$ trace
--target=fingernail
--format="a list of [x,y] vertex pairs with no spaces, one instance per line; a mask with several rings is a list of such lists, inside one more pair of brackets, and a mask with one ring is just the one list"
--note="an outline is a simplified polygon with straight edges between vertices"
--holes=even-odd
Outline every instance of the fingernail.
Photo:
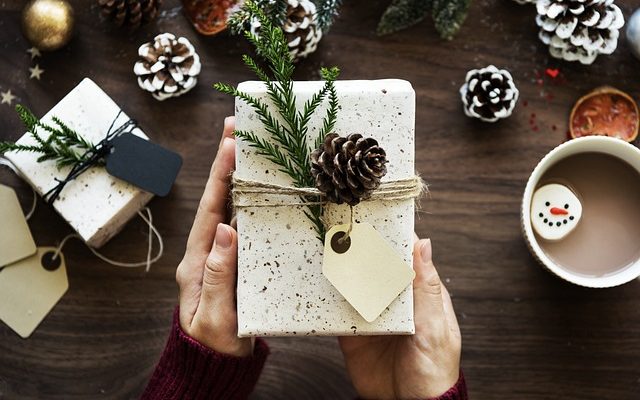
[[225,224],[219,223],[217,226],[216,233],[214,241],[214,246],[216,249],[225,250],[231,246],[232,242],[232,237],[231,228]]
[[420,246],[421,258],[422,262],[426,262],[431,260],[432,256],[432,250],[431,239],[424,239],[420,242],[422,242]]
[[224,127],[226,128],[229,124],[231,118],[232,117],[229,116],[225,117],[224,122]]

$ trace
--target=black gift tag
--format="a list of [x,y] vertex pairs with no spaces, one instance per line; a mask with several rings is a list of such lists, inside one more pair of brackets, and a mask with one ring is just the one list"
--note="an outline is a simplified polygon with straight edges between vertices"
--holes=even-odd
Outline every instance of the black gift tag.
[[182,159],[180,155],[151,142],[130,133],[124,133],[111,141],[112,148],[111,152],[106,158],[106,169],[109,174],[136,186],[141,189],[162,197],[169,193],[182,164]]

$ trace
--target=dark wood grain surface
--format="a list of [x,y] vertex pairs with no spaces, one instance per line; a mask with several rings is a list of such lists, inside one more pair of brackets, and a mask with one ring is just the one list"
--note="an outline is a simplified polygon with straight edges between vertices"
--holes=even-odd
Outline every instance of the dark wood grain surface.
[[[432,237],[438,270],[452,294],[463,337],[463,364],[472,399],[606,399],[629,400],[640,398],[640,280],[608,290],[588,290],[565,283],[539,267],[527,251],[519,229],[519,205],[527,177],[541,156],[566,139],[568,113],[574,100],[597,85],[612,84],[640,98],[640,62],[634,59],[623,39],[613,57],[602,56],[590,67],[553,61],[537,38],[533,6],[520,6],[509,0],[476,0],[461,32],[453,42],[440,41],[429,21],[392,36],[378,39],[373,32],[387,1],[348,0],[337,22],[314,55],[300,65],[296,79],[316,79],[320,65],[340,65],[343,79],[405,78],[413,83],[417,93],[417,167],[430,184],[431,196],[422,202],[424,211],[415,229],[421,237]],[[225,117],[232,113],[232,100],[211,90],[211,83],[220,80],[235,83],[253,77],[241,66],[240,55],[248,49],[242,40],[224,35],[208,38],[197,35],[184,18],[178,0],[166,0],[160,20],[131,35],[114,30],[100,20],[93,0],[73,1],[78,21],[76,35],[68,47],[37,60],[45,71],[41,81],[29,79],[28,67],[32,65],[19,24],[22,1],[0,1],[0,91],[9,90],[41,116],[85,76],[93,79],[131,115],[138,119],[152,139],[181,153],[186,161],[171,196],[150,203],[166,243],[165,257],[148,272],[115,268],[97,260],[81,242],[71,242],[65,248],[71,289],[29,340],[23,340],[0,323],[0,399],[134,399],[141,393],[164,346],[178,294],[174,279]],[[268,339],[273,351],[253,398],[257,399],[350,399],[354,397],[335,338],[328,338]],[[138,88],[132,70],[139,45],[163,30],[186,36],[193,41],[204,62],[199,84],[190,94],[160,103]],[[468,69],[493,64],[511,69],[522,95],[514,116],[497,124],[483,124],[463,116],[458,90]],[[145,256],[145,225],[136,219],[103,249],[109,256],[138,260]],[[61,218],[41,201],[30,225],[38,246],[54,245],[71,231]],[[23,131],[11,106],[0,105],[0,139],[17,139]],[[26,207],[31,193],[27,185],[3,169],[0,182],[14,186]],[[619,1],[627,18],[640,1]],[[544,68],[560,68],[560,79],[544,78]]]

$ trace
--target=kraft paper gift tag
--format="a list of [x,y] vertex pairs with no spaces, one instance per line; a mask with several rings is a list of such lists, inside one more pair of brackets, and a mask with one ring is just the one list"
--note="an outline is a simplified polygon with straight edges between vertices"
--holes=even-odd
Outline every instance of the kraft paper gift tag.
[[333,226],[326,234],[322,273],[367,322],[372,322],[383,312],[414,279],[415,273],[375,229],[372,225],[365,223],[354,223],[347,239],[342,240],[349,228],[349,224]]
[[51,259],[55,252],[55,248],[42,247],[37,249],[35,255],[3,268],[0,272],[0,319],[4,322],[19,335],[24,338],[28,338],[69,288],[64,258],[61,252],[56,260]]
[[0,267],[8,265],[32,255],[36,253],[36,246],[28,225],[26,219],[15,192],[12,188],[0,184]]

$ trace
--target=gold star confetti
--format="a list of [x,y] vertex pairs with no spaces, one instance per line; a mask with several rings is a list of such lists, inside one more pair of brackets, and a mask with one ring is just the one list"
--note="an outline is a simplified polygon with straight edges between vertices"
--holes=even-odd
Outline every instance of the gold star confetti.
[[42,73],[46,72],[45,71],[45,70],[40,68],[38,64],[36,64],[35,67],[31,68],[29,68],[30,74],[30,79],[34,79],[40,80],[41,78]]
[[6,92],[0,92],[1,100],[0,104],[6,104],[11,105],[13,100],[17,97],[16,96],[12,94],[11,90],[7,90]]
[[32,47],[27,50],[27,51],[31,56],[31,58],[32,60],[37,57],[41,57],[41,52],[36,47]]

